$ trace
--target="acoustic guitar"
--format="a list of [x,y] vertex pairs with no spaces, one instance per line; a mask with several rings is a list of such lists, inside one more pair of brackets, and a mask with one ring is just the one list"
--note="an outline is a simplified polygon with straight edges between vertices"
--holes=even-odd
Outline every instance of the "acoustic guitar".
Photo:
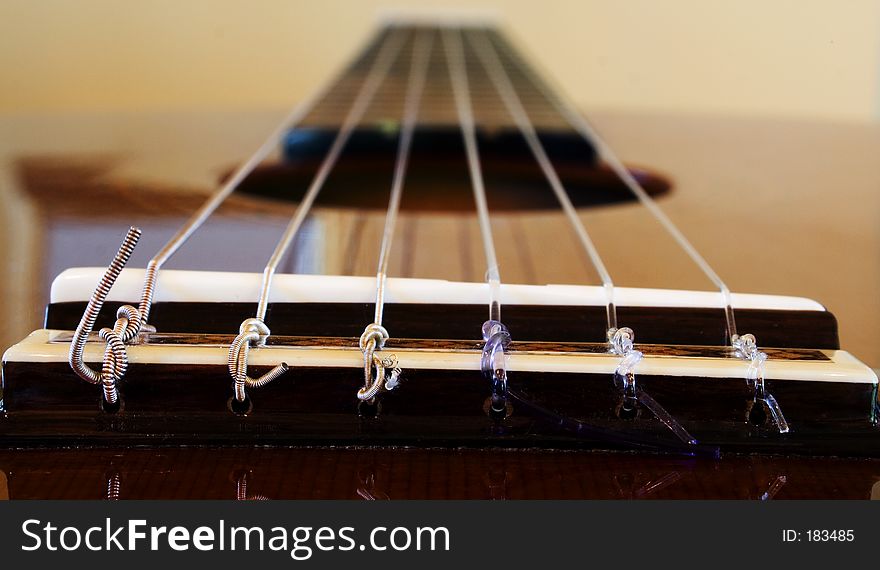
[[[151,251],[143,269],[128,263],[150,227],[129,229],[108,266],[67,268],[53,280],[43,326],[5,351],[3,368],[0,466],[10,497],[348,498],[737,497],[870,497],[880,476],[880,407],[876,372],[840,346],[837,319],[819,302],[801,297],[732,292],[710,260],[663,209],[664,198],[675,190],[666,175],[624,165],[590,123],[492,25],[399,23],[386,24],[340,74],[290,113],[250,158],[228,174],[203,202],[187,198],[157,210],[190,216]],[[651,278],[663,239],[708,286],[703,290],[620,286],[614,262]],[[631,224],[652,225],[658,242],[630,246]],[[120,215],[110,196],[106,213],[90,205],[90,216]],[[185,268],[164,267],[193,246]],[[76,210],[78,199],[59,195],[49,201]],[[157,208],[145,194],[138,207]]]

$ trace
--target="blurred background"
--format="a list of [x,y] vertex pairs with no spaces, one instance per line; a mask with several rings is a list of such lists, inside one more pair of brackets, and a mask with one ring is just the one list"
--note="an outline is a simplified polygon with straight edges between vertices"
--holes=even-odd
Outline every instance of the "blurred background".
[[876,121],[880,112],[880,3],[876,0],[578,0],[447,0],[443,1],[345,0],[4,0],[0,5],[0,113],[63,111],[262,108],[284,107],[302,98],[355,50],[373,29],[378,16],[399,9],[408,11],[466,10],[496,16],[567,90],[586,109],[616,109],[797,117],[827,120]]
[[[623,0],[536,1],[242,0],[3,0],[0,4],[0,269],[1,349],[39,326],[52,279],[67,266],[107,264],[128,224],[137,223],[147,230],[131,264],[140,268],[228,172],[251,153],[286,112],[345,64],[389,13],[462,13],[498,19],[521,49],[583,109],[627,163],[647,167],[669,177],[676,187],[660,203],[734,290],[816,298],[839,317],[842,345],[874,367],[880,367],[880,152],[880,0]],[[619,285],[711,290],[712,286],[645,213],[632,205],[585,211],[583,215]],[[286,209],[232,206],[195,236],[168,267],[213,269],[217,265],[258,272],[290,216]],[[381,213],[325,211],[300,243],[288,271],[371,274],[382,225]],[[512,238],[501,242],[503,273],[510,280],[581,283],[596,276],[570,272],[584,265],[575,242],[552,233],[564,225],[553,219],[504,219],[492,220]],[[481,280],[482,270],[474,219],[463,223],[438,217],[401,222],[422,257],[403,263],[412,276]],[[449,264],[424,247],[454,235],[457,243],[475,245],[476,253],[466,258],[448,246]],[[524,251],[535,261],[537,275],[525,275]],[[546,243],[554,243],[554,256],[545,255]]]

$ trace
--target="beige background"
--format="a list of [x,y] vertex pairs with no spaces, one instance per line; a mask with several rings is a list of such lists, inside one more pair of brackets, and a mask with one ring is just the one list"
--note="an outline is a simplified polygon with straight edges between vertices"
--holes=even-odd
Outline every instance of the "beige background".
[[876,120],[880,109],[880,0],[664,0],[603,0],[415,1],[407,3],[391,0],[161,0],[139,1],[99,0],[2,0],[0,10],[0,113],[96,110],[156,110],[202,108],[276,108],[301,99],[368,36],[380,11],[395,6],[414,11],[443,7],[494,13],[549,72],[587,109],[622,109],[866,121]]

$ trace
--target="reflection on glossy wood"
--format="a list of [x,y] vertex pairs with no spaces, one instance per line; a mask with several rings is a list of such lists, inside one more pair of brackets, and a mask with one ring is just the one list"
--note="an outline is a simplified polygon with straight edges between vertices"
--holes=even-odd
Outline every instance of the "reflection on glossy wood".
[[815,497],[842,499],[869,499],[880,478],[880,460],[851,460],[729,456],[720,460],[688,459],[645,454],[482,450],[420,450],[400,448],[358,449],[321,449],[198,448],[148,450],[140,449],[0,451],[0,475],[9,474],[9,498],[96,499],[112,498],[129,499],[509,499],[799,499]]
[[[131,364],[125,381],[120,386],[123,409],[111,415],[100,411],[100,390],[76,379],[65,362],[35,364],[8,362],[4,366],[6,414],[0,424],[0,436],[11,446],[117,445],[409,445],[425,447],[507,447],[555,449],[620,449],[622,440],[647,450],[670,449],[678,443],[662,423],[644,409],[635,419],[617,415],[623,397],[611,374],[582,374],[519,372],[510,376],[510,389],[516,393],[511,415],[498,423],[489,418],[482,407],[490,389],[476,371],[408,369],[400,388],[382,397],[379,417],[359,417],[355,392],[364,380],[357,369],[294,366],[294,371],[250,395],[254,411],[244,416],[234,415],[226,406],[232,392],[226,365]],[[708,379],[683,376],[639,376],[639,384],[704,445],[721,447],[721,451],[879,457],[880,451],[874,404],[878,395],[875,383],[815,382],[767,379],[767,388],[777,398],[794,430],[783,436],[770,425],[755,426],[745,420],[754,394],[742,377]],[[264,372],[266,367],[252,366],[254,372]],[[578,422],[590,428],[571,427]]]

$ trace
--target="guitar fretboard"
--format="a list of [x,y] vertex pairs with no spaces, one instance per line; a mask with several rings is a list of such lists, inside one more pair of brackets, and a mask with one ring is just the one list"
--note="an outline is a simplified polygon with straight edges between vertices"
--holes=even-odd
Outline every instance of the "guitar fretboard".
[[[386,126],[396,124],[400,119],[404,103],[408,77],[417,35],[421,33],[429,34],[431,44],[425,89],[419,110],[419,123],[423,125],[456,125],[458,121],[448,69],[448,54],[441,37],[443,28],[389,26],[381,30],[352,62],[332,83],[324,97],[319,101],[303,121],[303,126],[320,127],[332,127],[338,125],[350,107],[380,49],[395,35],[404,36],[401,52],[392,65],[362,121],[364,125]],[[486,38],[493,45],[501,63],[511,80],[531,120],[539,129],[572,130],[570,126],[547,98],[545,85],[535,71],[501,33],[491,28],[473,27],[461,29],[464,56],[475,120],[480,127],[488,130],[505,127],[513,127],[513,123],[474,48],[473,41]]]

